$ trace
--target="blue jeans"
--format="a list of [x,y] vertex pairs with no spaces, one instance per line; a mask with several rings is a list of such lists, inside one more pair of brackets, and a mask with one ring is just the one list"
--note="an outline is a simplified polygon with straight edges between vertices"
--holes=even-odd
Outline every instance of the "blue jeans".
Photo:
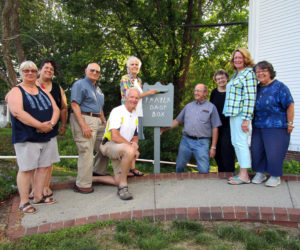
[[180,173],[184,172],[184,170],[191,157],[192,153],[193,154],[197,162],[197,168],[200,174],[201,173],[208,173],[210,168],[209,165],[209,145],[210,141],[208,138],[200,139],[196,140],[188,138],[187,136],[183,136],[180,143],[178,154],[176,162],[176,173]]

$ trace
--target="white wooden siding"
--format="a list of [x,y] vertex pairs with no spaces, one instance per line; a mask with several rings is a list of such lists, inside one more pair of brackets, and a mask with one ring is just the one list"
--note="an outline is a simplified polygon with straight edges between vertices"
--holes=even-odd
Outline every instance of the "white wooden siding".
[[291,137],[291,140],[289,150],[296,151],[300,151],[300,0],[250,0],[249,7],[250,14],[249,17],[249,49],[256,63],[263,60],[266,60],[273,64],[274,67],[277,74],[276,78],[286,84],[289,88],[293,96],[295,103],[295,120],[294,118],[295,127]]

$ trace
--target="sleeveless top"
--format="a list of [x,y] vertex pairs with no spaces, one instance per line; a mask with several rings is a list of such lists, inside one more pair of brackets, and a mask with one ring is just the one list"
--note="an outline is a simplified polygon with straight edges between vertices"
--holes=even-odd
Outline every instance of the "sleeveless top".
[[[23,109],[33,117],[41,122],[50,121],[52,117],[53,111],[52,105],[50,100],[46,93],[39,87],[37,87],[39,91],[37,95],[32,95],[26,92],[21,86],[17,86],[20,90],[22,94],[23,102]],[[54,129],[47,133],[38,133],[36,128],[26,125],[11,115],[12,129],[12,144],[23,142],[45,142],[50,141],[51,138],[57,135],[58,131]]]
[[[50,92],[50,93],[54,99],[56,103],[56,104],[61,111],[61,109],[62,99],[60,87],[57,83],[52,82],[52,88]],[[58,124],[60,122],[57,122],[57,123],[53,128],[53,130],[56,130],[58,134]]]
[[58,106],[59,109],[61,109],[61,93],[60,86],[56,83],[53,82],[52,84],[52,88],[51,92],[50,92],[55,101],[57,106]]

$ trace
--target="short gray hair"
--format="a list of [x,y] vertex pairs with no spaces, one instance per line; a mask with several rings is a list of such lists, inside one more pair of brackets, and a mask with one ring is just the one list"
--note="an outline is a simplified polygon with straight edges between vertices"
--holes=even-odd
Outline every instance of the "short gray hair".
[[138,92],[140,95],[139,89],[135,87],[130,87],[132,88],[127,89],[125,94],[126,98],[128,97],[130,92],[134,90]]
[[136,60],[137,61],[139,66],[138,65],[139,69],[140,70],[142,63],[140,59],[134,56],[130,56],[126,62],[127,69],[129,66],[131,61]]
[[91,68],[89,67],[93,64],[97,64],[95,65],[99,66],[99,67],[101,71],[101,68],[99,64],[95,62],[92,62],[88,64],[86,68],[89,69]]
[[23,70],[31,68],[36,69],[34,70],[38,71],[38,69],[35,63],[29,60],[27,61],[22,62],[19,68],[19,73],[22,78],[23,76]]

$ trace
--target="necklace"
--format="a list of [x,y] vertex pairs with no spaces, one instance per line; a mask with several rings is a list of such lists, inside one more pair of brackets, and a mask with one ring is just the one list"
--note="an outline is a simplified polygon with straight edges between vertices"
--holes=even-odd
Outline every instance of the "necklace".
[[[39,84],[42,89],[47,90],[47,86],[53,85],[52,84],[52,83],[50,80],[49,85],[47,83],[46,85],[42,82],[40,78],[37,80]],[[50,89],[49,90],[50,92]]]

